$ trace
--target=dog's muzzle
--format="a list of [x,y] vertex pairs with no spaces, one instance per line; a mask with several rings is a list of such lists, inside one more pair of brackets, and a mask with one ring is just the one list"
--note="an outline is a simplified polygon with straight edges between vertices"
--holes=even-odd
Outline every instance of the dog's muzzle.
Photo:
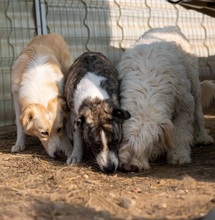
[[103,166],[101,169],[106,173],[113,173],[117,168],[115,164],[113,163],[110,164],[106,166]]
[[113,173],[118,167],[119,161],[117,155],[114,151],[103,151],[99,153],[96,157],[97,162],[102,171],[106,173]]

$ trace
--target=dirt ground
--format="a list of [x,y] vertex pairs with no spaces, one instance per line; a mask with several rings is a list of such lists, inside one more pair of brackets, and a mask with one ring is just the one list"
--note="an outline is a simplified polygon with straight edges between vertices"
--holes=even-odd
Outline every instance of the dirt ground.
[[[127,173],[123,173],[118,171],[110,176],[100,172],[90,156],[84,160],[80,166],[66,166],[65,159],[61,161],[56,161],[49,158],[38,140],[33,137],[27,137],[27,143],[28,147],[25,152],[18,154],[10,154],[10,148],[15,143],[16,135],[16,126],[0,127],[0,219],[4,220],[15,219],[26,220],[30,219],[43,220],[80,220],[84,219],[101,220],[111,219],[124,220],[138,220],[142,219],[149,220],[159,220],[163,219],[178,220],[201,220],[215,205],[215,145],[206,147],[200,146],[193,146],[192,151],[192,163],[185,166],[173,166],[167,165],[165,159],[161,159],[151,164],[152,168],[149,172]],[[211,135],[215,137],[215,106],[209,109],[205,115],[206,126],[209,130]]]

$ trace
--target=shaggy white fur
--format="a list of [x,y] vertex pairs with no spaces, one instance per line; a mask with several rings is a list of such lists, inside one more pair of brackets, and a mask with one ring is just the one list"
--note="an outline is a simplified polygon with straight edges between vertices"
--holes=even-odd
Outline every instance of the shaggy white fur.
[[150,169],[149,161],[156,158],[161,153],[167,153],[167,159],[170,164],[182,164],[191,162],[190,152],[191,153],[190,146],[195,142],[198,144],[212,144],[213,138],[207,134],[204,124],[203,114],[199,98],[200,94],[200,90],[197,59],[193,54],[189,43],[177,27],[154,28],[145,33],[134,45],[124,53],[118,67],[121,81],[121,102],[122,108],[126,109],[131,113],[131,118],[123,123],[123,141],[119,151],[120,166],[124,169],[130,171],[134,169]]

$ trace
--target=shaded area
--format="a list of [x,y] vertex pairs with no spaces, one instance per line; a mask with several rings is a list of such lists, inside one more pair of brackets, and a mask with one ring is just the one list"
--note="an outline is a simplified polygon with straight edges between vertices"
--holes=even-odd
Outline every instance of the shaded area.
[[183,0],[166,0],[169,2],[173,4],[179,4],[185,8],[187,9],[191,9],[196,11],[210,16],[215,17],[215,2],[212,0],[193,0],[189,1]]
[[[166,164],[165,158],[160,158],[156,161],[152,163],[152,169],[146,172],[130,173],[123,173],[119,171],[113,174],[109,175],[100,172],[91,155],[87,153],[87,156],[82,164],[78,166],[66,166],[65,159],[58,161],[49,158],[38,140],[33,137],[27,137],[27,142],[28,146],[27,150],[19,154],[10,154],[10,148],[15,143],[16,135],[16,130],[15,126],[0,127],[0,193],[1,197],[0,218],[5,220],[10,219],[91,219],[95,220],[112,219],[151,219],[155,220],[166,219],[195,220],[200,219],[211,209],[215,206],[215,188],[214,184],[215,180],[215,145],[206,147],[200,146],[193,146],[192,151],[192,163],[185,166],[171,166]],[[215,106],[206,110],[205,121],[211,135],[215,137]],[[124,201],[128,202],[127,206]]]

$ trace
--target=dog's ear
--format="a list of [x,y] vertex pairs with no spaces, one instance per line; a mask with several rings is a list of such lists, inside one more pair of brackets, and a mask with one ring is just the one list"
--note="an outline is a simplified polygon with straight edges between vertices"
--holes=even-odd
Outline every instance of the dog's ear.
[[124,110],[121,108],[115,108],[113,111],[113,117],[115,117],[122,120],[126,120],[130,118],[131,116],[129,112],[125,110]]
[[70,110],[65,99],[61,98],[61,101],[60,103],[62,114],[63,112],[63,116],[66,120],[69,116],[70,112]]
[[32,106],[27,106],[29,107],[26,107],[20,116],[20,121],[25,130],[28,131],[32,128],[33,120],[35,116],[35,114],[32,108],[30,107]]
[[71,112],[70,111],[70,110],[65,100],[64,102],[62,102],[61,106],[63,111],[67,113]]
[[77,128],[77,127],[81,129],[82,128],[84,123],[85,123],[85,119],[84,115],[81,114],[77,115],[77,117],[75,119],[73,127],[74,125],[74,132]]
[[69,113],[70,111],[69,106],[67,104],[65,97],[61,96],[58,96],[58,97],[60,101],[61,108],[64,112]]

